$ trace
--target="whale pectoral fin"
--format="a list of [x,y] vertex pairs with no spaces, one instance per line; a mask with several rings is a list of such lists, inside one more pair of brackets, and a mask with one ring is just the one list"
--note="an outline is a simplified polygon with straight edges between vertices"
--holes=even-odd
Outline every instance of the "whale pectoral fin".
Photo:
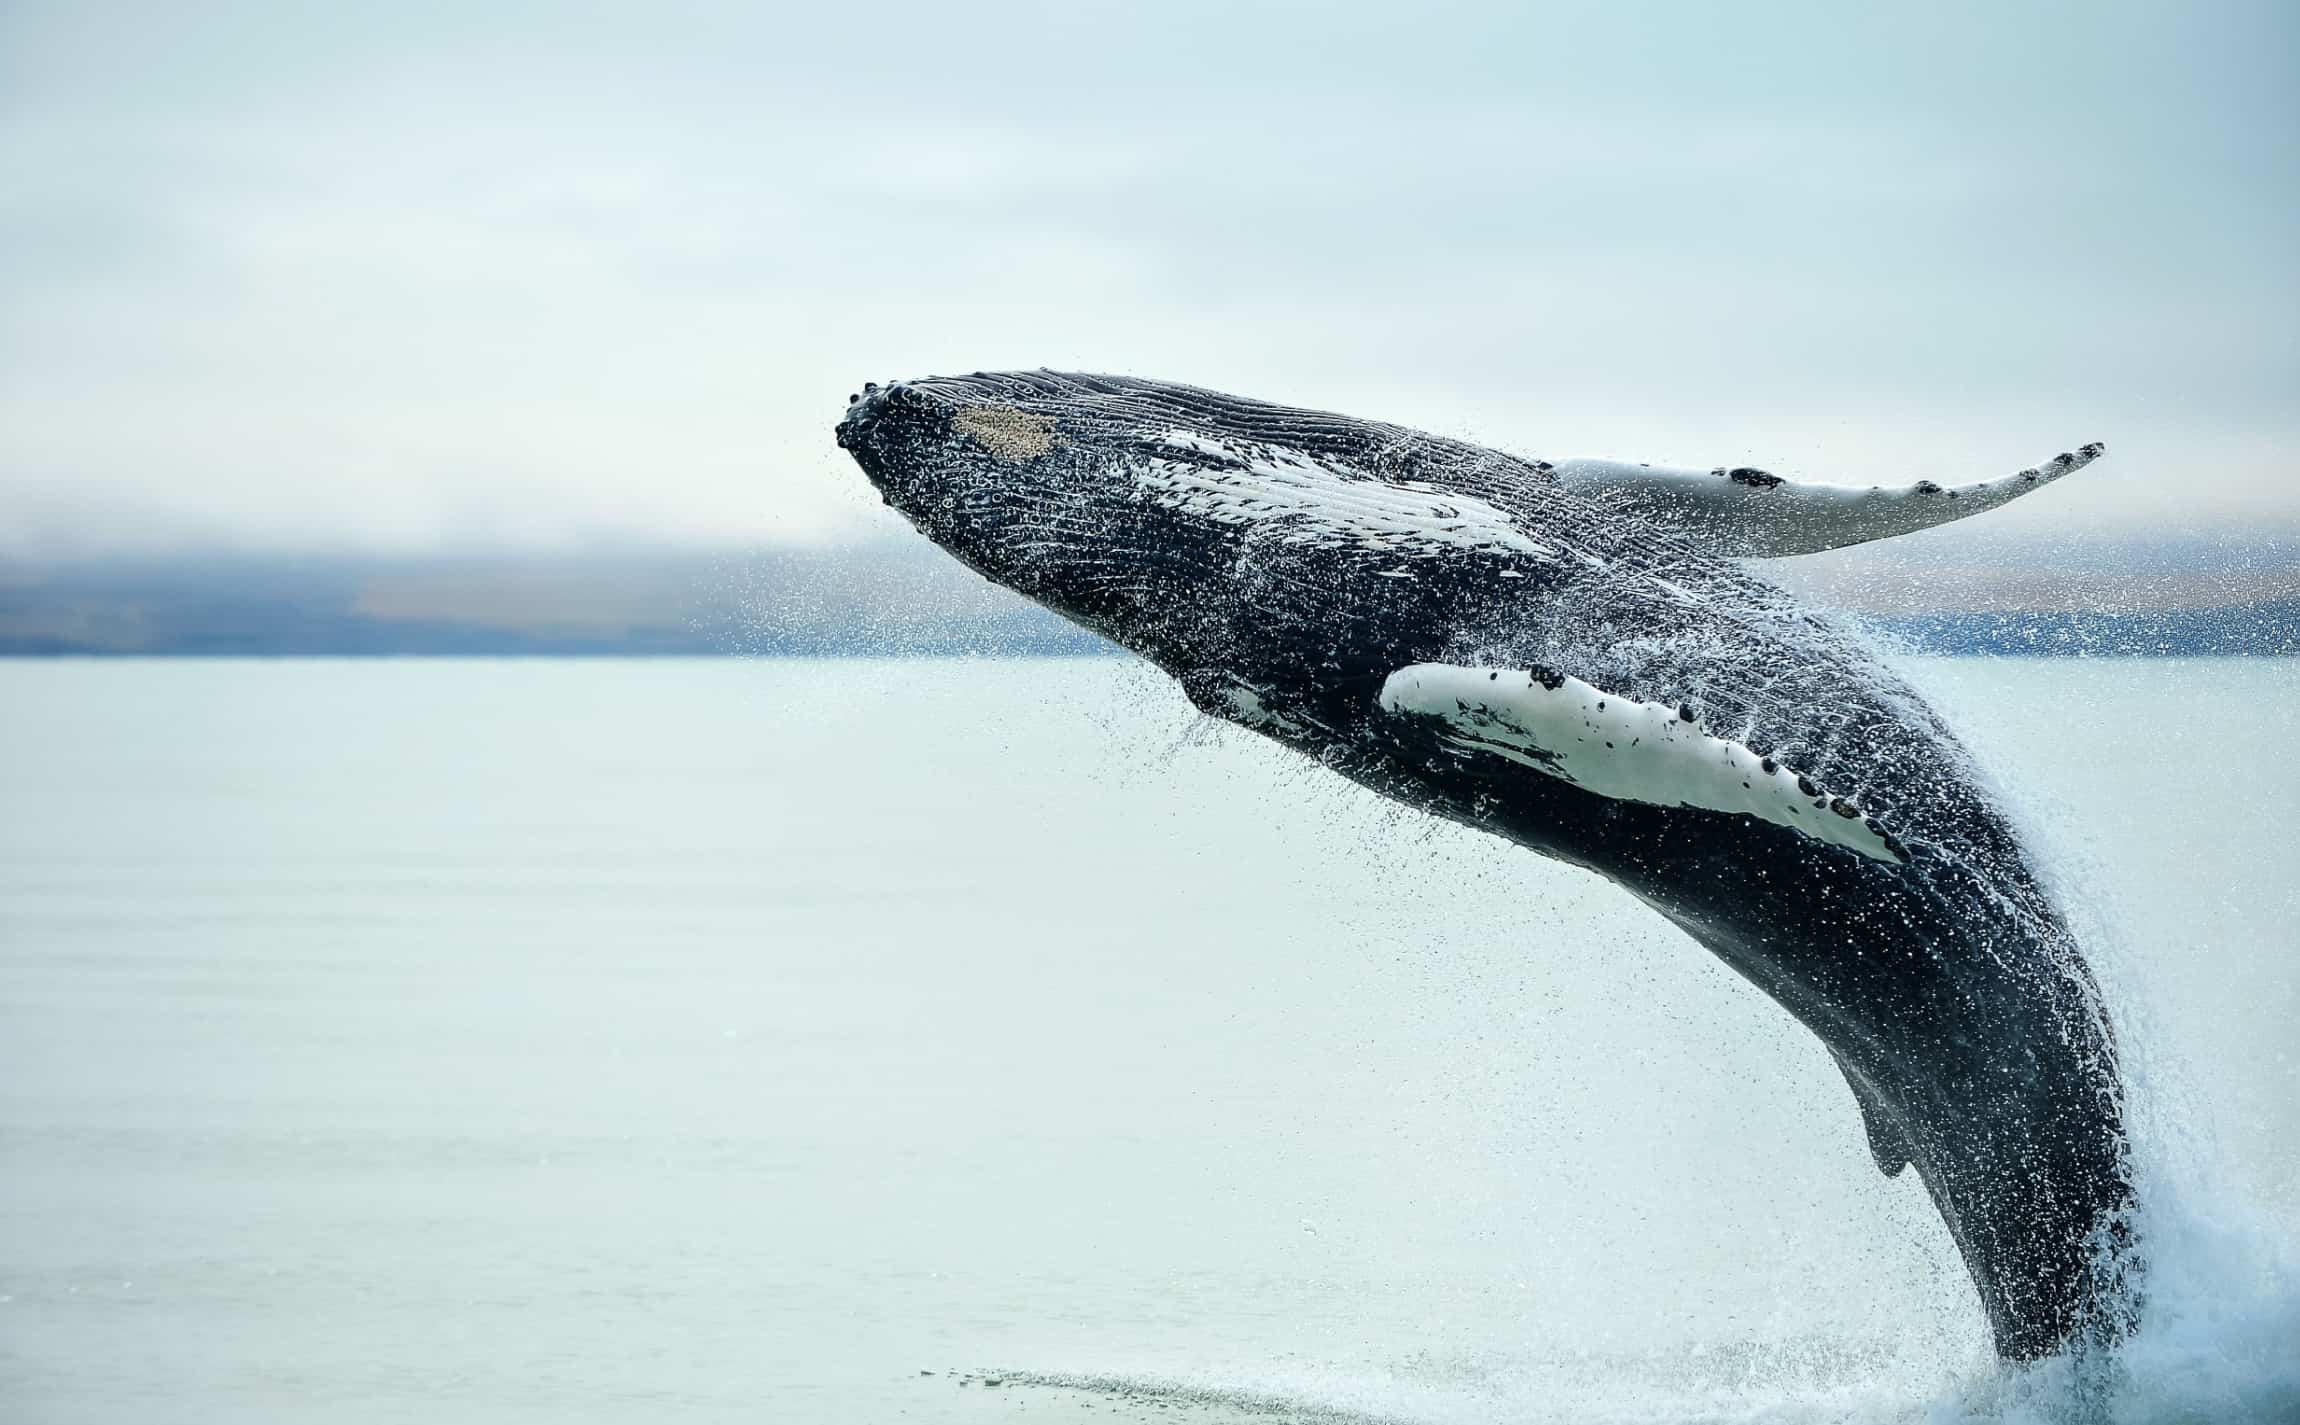
[[1927,480],[1896,486],[1848,486],[1800,482],[1748,467],[1696,471],[1599,460],[1566,461],[1552,467],[1561,488],[1660,524],[1725,555],[1771,557],[1821,552],[1913,532],[1994,509],[2093,462],[2106,448],[2095,442],[2002,478],[1949,487]]
[[1851,1090],[1860,1109],[1869,1150],[1879,1170],[1889,1178],[1897,1176],[1911,1161],[1912,1150],[1904,1132],[1873,1090],[1831,1049],[1831,1056]]
[[1832,795],[1802,773],[1737,741],[1715,737],[1702,728],[1690,708],[1638,701],[1549,669],[1501,669],[1429,663],[1404,667],[1386,677],[1378,696],[1379,707],[1396,717],[1433,719],[1443,743],[1462,756],[1493,756],[1525,766],[1604,798],[1754,817],[1889,865],[1906,863],[1909,853],[1899,839],[1843,795]]

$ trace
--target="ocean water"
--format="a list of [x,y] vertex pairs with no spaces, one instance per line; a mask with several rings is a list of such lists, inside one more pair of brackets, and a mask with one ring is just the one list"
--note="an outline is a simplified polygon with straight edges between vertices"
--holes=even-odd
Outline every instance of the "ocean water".
[[1121,661],[913,661],[0,663],[0,1420],[19,1422],[1388,1421],[1437,1422],[2268,1420],[2300,1418],[2300,885],[2292,860],[2300,665],[2285,661],[1931,661],[1909,671],[1959,721],[2035,830],[2092,939],[2134,1059],[2153,1278],[2141,1336],[2100,1371],[1999,1369],[1948,1237],[1915,1181],[1874,1172],[1850,1097],[1817,1041],[1660,920],[1593,877],[1387,806],[1253,737],[1204,723],[1154,674]]

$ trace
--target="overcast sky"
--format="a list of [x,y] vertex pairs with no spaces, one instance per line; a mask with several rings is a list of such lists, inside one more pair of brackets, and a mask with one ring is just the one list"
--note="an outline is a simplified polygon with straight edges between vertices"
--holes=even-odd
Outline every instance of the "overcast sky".
[[608,5],[6,2],[0,5],[0,553],[182,544],[365,548],[831,537],[883,530],[885,517],[829,437],[847,394],[867,379],[1036,364],[1139,373],[1411,423],[1532,453],[1759,465],[1816,478],[1981,478],[2100,437],[2111,458],[1992,521],[2080,535],[2300,516],[2300,6],[2199,4],[1915,5],[1133,4]]

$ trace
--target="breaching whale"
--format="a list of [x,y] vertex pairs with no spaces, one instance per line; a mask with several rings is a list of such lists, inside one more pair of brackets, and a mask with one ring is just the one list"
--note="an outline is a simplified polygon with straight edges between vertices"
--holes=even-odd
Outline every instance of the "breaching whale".
[[1388,797],[1603,874],[1686,931],[1821,1037],[1850,1085],[1876,1165],[1889,1176],[1913,1163],[1952,1233],[2005,1358],[2033,1359],[2121,1333],[2131,1314],[2131,1184],[2112,1026],[2077,941],[1967,753],[1937,715],[1857,640],[1743,566],[1739,557],[1811,552],[1886,537],[1987,510],[2081,467],[2101,452],[2091,445],[1995,481],[1869,488],[1800,484],[1750,467],[1679,471],[1609,461],[1537,461],[1379,423],[1128,378],[1027,371],[875,384],[851,400],[836,434],[891,507],[972,568],[1156,663],[1204,713],[1253,729]]

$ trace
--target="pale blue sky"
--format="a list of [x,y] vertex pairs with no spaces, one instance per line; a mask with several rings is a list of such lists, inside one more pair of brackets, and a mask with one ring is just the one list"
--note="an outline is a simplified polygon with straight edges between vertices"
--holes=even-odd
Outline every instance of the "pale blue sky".
[[1816,478],[1977,478],[2101,437],[2111,458],[1992,521],[2077,534],[2300,519],[2300,6],[2260,5],[1160,5],[381,5],[12,2],[0,9],[0,553],[183,543],[379,548],[642,539],[822,538],[880,529],[884,518],[828,438],[846,393],[868,378],[1035,364],[1140,372],[1424,425],[1533,453],[1763,465]]

